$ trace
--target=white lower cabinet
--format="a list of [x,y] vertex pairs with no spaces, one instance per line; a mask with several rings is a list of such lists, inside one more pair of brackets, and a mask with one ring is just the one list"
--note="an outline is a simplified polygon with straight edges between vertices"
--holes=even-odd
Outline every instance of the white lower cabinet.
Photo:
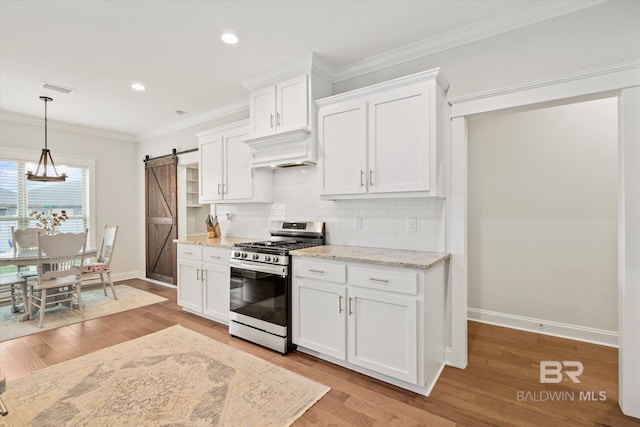
[[416,383],[417,379],[417,301],[416,297],[404,296],[350,287],[348,293],[348,323],[347,327],[348,341],[348,362],[411,383]]
[[295,344],[311,349],[326,355],[340,359],[346,359],[346,335],[344,302],[346,298],[346,286],[319,281],[309,278],[295,277],[293,281],[292,330],[292,339]]
[[221,323],[227,324],[229,319],[229,285],[230,281],[229,258],[229,249],[179,243],[177,253],[178,277],[178,304],[182,306],[184,310]]
[[444,292],[446,271],[444,262],[428,270],[375,266],[359,263],[311,259],[297,256],[293,258],[292,319],[292,338],[298,349],[393,384],[427,395],[435,383],[444,365]]

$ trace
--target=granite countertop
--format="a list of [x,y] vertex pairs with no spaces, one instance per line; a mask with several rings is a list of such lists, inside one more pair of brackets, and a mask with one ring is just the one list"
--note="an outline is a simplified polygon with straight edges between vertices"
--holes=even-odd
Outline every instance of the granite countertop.
[[332,245],[324,245],[291,251],[291,255],[295,256],[308,257],[364,263],[388,266],[423,269],[428,269],[450,258],[450,254],[435,252],[378,248]]
[[254,241],[257,239],[247,238],[227,237],[213,238],[209,238],[206,236],[193,236],[185,238],[178,239],[174,239],[174,243],[193,244],[208,246],[220,247],[227,248],[231,248],[234,244],[239,243],[244,243],[250,241]]

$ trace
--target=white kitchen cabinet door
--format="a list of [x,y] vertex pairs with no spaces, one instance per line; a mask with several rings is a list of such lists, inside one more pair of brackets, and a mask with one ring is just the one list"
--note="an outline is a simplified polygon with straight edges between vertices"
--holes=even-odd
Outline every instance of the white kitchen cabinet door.
[[349,287],[347,306],[348,362],[413,384],[417,383],[417,298],[353,287]]
[[320,151],[319,164],[322,180],[321,195],[339,195],[362,194],[367,192],[367,182],[368,176],[366,159],[367,147],[367,130],[366,101],[356,101],[324,107],[320,109],[318,123],[318,134]]
[[249,98],[250,116],[250,133],[253,135],[262,135],[274,133],[276,124],[276,88],[274,84],[266,87],[252,91]]
[[251,199],[253,196],[253,170],[251,166],[251,157],[250,150],[247,144],[243,142],[246,136],[246,133],[240,133],[225,138],[225,157],[226,161],[225,168],[226,181],[224,185],[224,200],[231,200]]
[[178,304],[187,309],[197,312],[202,312],[202,299],[201,262],[182,259],[178,259],[177,263],[178,273]]
[[281,132],[310,126],[309,122],[308,81],[307,75],[303,74],[277,83],[276,88],[276,131]]
[[345,286],[304,278],[295,277],[293,285],[292,294],[292,339],[294,343],[301,346],[344,361],[346,357],[345,316]]
[[203,285],[204,294],[202,297],[204,301],[203,314],[210,318],[227,324],[229,320],[229,310],[230,270],[228,264],[217,264],[203,263],[204,276]]
[[223,169],[223,140],[221,136],[214,139],[208,139],[199,143],[200,164],[199,165],[199,203],[201,204],[214,202],[222,199]]
[[430,129],[430,92],[428,84],[418,84],[381,93],[369,99],[369,193],[383,193],[429,191],[430,187],[429,177]]

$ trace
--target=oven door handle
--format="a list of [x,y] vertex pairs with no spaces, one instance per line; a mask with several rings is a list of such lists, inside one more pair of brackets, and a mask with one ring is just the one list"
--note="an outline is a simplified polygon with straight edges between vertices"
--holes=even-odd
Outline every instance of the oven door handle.
[[287,267],[278,265],[264,264],[255,262],[251,262],[243,261],[235,259],[230,259],[230,267],[242,269],[252,271],[256,271],[271,274],[275,274],[284,277],[288,275]]

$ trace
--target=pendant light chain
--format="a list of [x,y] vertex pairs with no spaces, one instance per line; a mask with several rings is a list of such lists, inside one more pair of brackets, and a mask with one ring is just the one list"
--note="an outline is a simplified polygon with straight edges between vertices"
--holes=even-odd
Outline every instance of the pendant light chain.
[[[45,146],[41,154],[37,168],[35,172],[27,171],[26,176],[28,180],[48,182],[50,181],[57,182],[66,181],[67,175],[63,173],[59,175],[56,167],[48,147],[48,124],[47,103],[53,100],[52,98],[44,96],[40,96],[40,99],[44,101],[45,105]],[[47,174],[49,162],[50,164],[54,175],[50,176]],[[41,168],[42,170],[41,174],[40,174]]]

